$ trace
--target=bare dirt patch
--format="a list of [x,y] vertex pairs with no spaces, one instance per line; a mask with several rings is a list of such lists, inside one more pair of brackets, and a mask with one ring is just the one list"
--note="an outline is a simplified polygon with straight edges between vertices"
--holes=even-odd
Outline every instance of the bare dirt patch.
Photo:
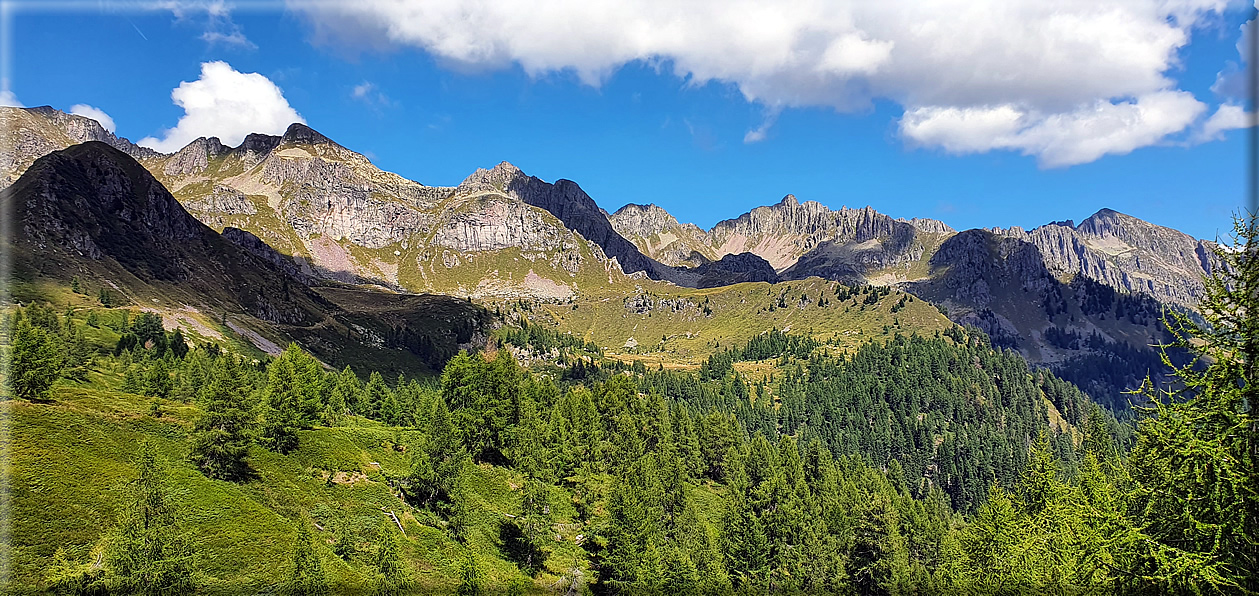
[[362,471],[340,471],[332,472],[324,470],[320,472],[322,479],[326,482],[342,485],[352,485],[364,482],[370,482],[369,478]]

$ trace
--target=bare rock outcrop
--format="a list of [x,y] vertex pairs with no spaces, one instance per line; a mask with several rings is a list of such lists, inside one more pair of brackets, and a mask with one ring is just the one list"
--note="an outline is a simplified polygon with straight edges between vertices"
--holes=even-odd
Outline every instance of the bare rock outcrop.
[[100,141],[138,160],[162,157],[160,153],[148,148],[138,146],[105,130],[95,119],[65,113],[48,106],[30,108],[0,107],[0,130],[5,130],[5,137],[0,144],[0,189],[9,186],[38,158],[55,151],[88,141]]
[[1039,249],[1048,268],[1059,276],[1080,275],[1124,293],[1148,295],[1162,302],[1195,309],[1203,294],[1203,280],[1217,266],[1212,243],[1196,239],[1176,230],[1160,226],[1108,209],[1102,209],[1076,226],[1070,221],[1051,223],[1026,232],[1016,228],[998,231],[1003,235],[1027,241]]

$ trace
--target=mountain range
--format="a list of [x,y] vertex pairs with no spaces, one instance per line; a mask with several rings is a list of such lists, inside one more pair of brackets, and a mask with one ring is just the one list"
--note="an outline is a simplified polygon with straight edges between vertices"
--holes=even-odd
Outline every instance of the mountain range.
[[[48,261],[68,270],[107,255],[132,276],[141,269],[145,284],[184,284],[183,292],[207,292],[253,319],[282,325],[351,316],[331,295],[371,290],[404,303],[406,295],[427,294],[489,301],[580,302],[681,288],[718,288],[740,283],[822,279],[853,285],[895,286],[931,302],[955,322],[979,326],[998,344],[1017,349],[1031,361],[1054,367],[1092,392],[1116,395],[1144,375],[1154,354],[1148,346],[1165,338],[1158,319],[1163,307],[1192,312],[1203,292],[1203,278],[1214,269],[1213,243],[1104,208],[1080,223],[1055,222],[1031,230],[1000,228],[958,231],[934,219],[895,219],[868,207],[834,209],[791,196],[704,229],[679,221],[660,206],[631,204],[609,214],[573,181],[544,182],[505,162],[475,171],[455,187],[428,186],[376,168],[371,161],[303,124],[292,124],[282,136],[252,134],[234,148],[214,138],[199,138],[173,154],[161,154],[112,135],[93,120],[43,108],[0,108],[0,121],[13,139],[0,154],[0,182],[22,207],[23,239],[38,247],[59,246],[63,258]],[[143,250],[114,245],[66,223],[79,208],[108,209],[100,218],[137,217],[141,206],[92,204],[92,194],[137,196],[153,208],[126,230],[100,230],[142,239]],[[225,267],[220,260],[253,275],[292,281],[283,294],[263,290],[261,300],[196,272]],[[49,188],[65,188],[78,202],[57,207]],[[165,196],[192,216],[185,220],[173,216]],[[263,305],[278,294],[286,301]]]

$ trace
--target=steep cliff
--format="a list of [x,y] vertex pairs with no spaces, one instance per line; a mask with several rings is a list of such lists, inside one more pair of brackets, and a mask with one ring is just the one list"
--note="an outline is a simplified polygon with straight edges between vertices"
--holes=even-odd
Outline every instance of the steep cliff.
[[1053,223],[1025,232],[1016,228],[996,231],[1003,235],[1027,241],[1039,247],[1047,268],[1061,276],[1080,275],[1125,293],[1146,294],[1162,302],[1195,309],[1203,291],[1203,278],[1209,275],[1216,265],[1210,242],[1193,238],[1176,230],[1160,226],[1108,209],[1102,209],[1076,226],[1070,221]]

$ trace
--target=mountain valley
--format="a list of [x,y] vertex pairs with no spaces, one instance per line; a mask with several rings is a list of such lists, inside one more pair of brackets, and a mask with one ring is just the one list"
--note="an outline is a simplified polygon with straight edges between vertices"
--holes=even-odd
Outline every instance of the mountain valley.
[[10,138],[0,159],[8,299],[0,324],[7,370],[1,437],[12,468],[0,498],[15,519],[1,551],[13,593],[108,593],[164,586],[168,593],[596,593],[997,593],[1005,586],[1122,589],[1131,579],[1108,561],[1151,561],[1143,516],[1115,505],[1121,492],[1152,477],[1122,478],[1127,453],[1148,454],[1151,423],[1132,424],[1131,389],[1169,374],[1153,345],[1167,340],[1165,312],[1199,320],[1205,279],[1230,256],[1211,243],[1104,208],[1081,223],[958,231],[935,219],[895,219],[868,207],[836,210],[792,195],[704,230],[648,203],[606,212],[574,181],[540,181],[507,162],[475,171],[456,186],[428,186],[379,169],[368,158],[297,122],[280,135],[250,134],[235,148],[201,137],[171,155],[136,146],[87,119],[46,108],[0,108]]

